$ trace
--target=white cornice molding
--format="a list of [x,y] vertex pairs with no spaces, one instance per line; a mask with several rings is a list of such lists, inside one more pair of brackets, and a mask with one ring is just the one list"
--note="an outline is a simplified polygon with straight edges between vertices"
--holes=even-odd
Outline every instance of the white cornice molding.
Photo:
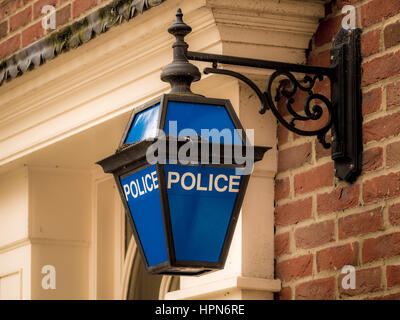
[[192,0],[188,1],[168,0],[131,21],[114,28],[75,50],[66,53],[44,65],[0,87],[0,166],[11,162],[39,149],[125,113],[148,99],[168,90],[168,85],[159,81],[160,69],[171,61],[171,46],[173,39],[165,30],[173,22],[176,9],[179,5],[185,14],[184,19],[195,31],[186,38],[192,50],[212,52],[212,53],[244,55],[266,59],[279,58],[286,61],[302,63],[304,59],[304,51],[323,14],[323,6],[320,1],[234,0]]

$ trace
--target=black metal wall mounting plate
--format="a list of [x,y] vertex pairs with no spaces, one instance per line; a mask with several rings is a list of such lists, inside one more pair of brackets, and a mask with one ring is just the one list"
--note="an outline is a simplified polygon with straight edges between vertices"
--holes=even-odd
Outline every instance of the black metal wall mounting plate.
[[353,183],[362,172],[362,156],[363,150],[362,127],[362,114],[361,69],[361,48],[360,44],[361,30],[359,29],[348,30],[342,29],[335,37],[331,51],[331,65],[335,71],[334,76],[336,79],[331,82],[331,98],[333,107],[332,142],[332,158],[335,163],[335,168],[336,176],[341,179]]

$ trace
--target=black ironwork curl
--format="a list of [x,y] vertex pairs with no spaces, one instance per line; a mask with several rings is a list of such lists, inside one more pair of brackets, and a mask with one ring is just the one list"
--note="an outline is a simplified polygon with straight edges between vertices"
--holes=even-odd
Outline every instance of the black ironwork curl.
[[[212,68],[205,68],[203,73],[207,74],[212,73],[226,75],[237,78],[247,84],[255,92],[261,103],[261,107],[258,113],[263,114],[270,109],[280,123],[289,130],[299,135],[306,136],[316,136],[324,148],[330,148],[331,144],[326,141],[326,135],[332,125],[332,114],[333,110],[331,101],[323,95],[314,93],[313,90],[317,80],[322,81],[325,75],[321,73],[317,74],[312,77],[306,74],[302,81],[306,85],[302,85],[294,76],[291,72],[284,70],[277,70],[270,76],[266,91],[262,92],[254,82],[245,76],[232,70],[218,69],[215,62]],[[297,128],[295,124],[296,121],[318,121],[323,115],[323,107],[319,104],[311,105],[314,100],[320,100],[324,105],[328,111],[329,117],[327,123],[318,130],[312,130],[308,131]],[[298,113],[294,110],[292,106],[295,101],[294,97],[298,90],[306,91],[309,95],[304,104],[304,110],[305,116]],[[280,114],[274,102],[279,102],[282,97],[286,98],[285,106],[292,117],[289,122]],[[290,85],[289,89],[280,85],[277,87],[275,97],[272,97],[272,87],[275,80],[281,76],[286,77],[289,81]]]
[[[308,74],[303,78],[303,82],[309,84],[308,86],[304,86],[295,78],[293,74],[285,70],[276,70],[270,77],[268,83],[266,92],[264,94],[268,102],[269,107],[279,122],[289,130],[299,135],[306,136],[316,136],[321,144],[326,148],[330,148],[330,143],[326,142],[326,135],[332,126],[332,114],[333,110],[331,101],[323,95],[314,93],[313,90],[317,80],[322,81],[324,76],[320,74],[315,75],[312,79]],[[318,104],[311,106],[313,100],[320,100],[325,106],[329,115],[327,123],[317,130],[311,130],[309,131],[296,128],[295,121],[315,121],[320,119],[323,115],[323,108]],[[294,97],[298,90],[306,91],[309,95],[304,103],[304,109],[305,116],[298,113],[294,110],[292,106],[295,101]],[[279,102],[282,96],[286,98],[285,106],[293,118],[288,123],[280,114],[274,102]],[[275,97],[276,98],[272,99],[272,87],[275,80],[282,75],[288,79],[291,86],[290,91],[281,85],[277,87]]]

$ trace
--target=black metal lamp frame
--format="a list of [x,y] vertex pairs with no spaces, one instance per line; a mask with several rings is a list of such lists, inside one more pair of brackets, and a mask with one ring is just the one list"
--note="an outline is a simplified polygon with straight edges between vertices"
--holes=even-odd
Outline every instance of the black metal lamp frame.
[[[270,110],[280,123],[289,130],[301,136],[316,136],[325,149],[332,148],[332,158],[335,163],[335,173],[338,178],[353,183],[362,172],[362,105],[361,82],[361,62],[360,29],[342,29],[334,39],[331,51],[331,67],[320,67],[230,56],[188,51],[188,46],[183,38],[191,31],[191,27],[182,22],[182,13],[179,8],[176,15],[177,21],[167,30],[177,38],[173,46],[174,54],[174,61],[162,70],[161,79],[171,83],[172,93],[187,95],[194,95],[190,90],[191,82],[200,80],[201,76],[197,67],[187,61],[190,60],[208,62],[212,63],[212,67],[203,69],[205,74],[218,74],[234,77],[244,82],[255,92],[261,103],[260,114]],[[266,89],[263,93],[254,82],[242,74],[231,70],[217,68],[218,64],[222,64],[274,70],[268,81]],[[310,131],[299,129],[296,125],[296,121],[320,121],[324,113],[321,103],[327,110],[329,116],[327,122],[319,129]],[[314,92],[317,81],[322,81],[327,78],[330,82],[331,94],[330,98]],[[294,110],[295,95],[299,90],[306,92],[308,96],[304,103],[304,113],[299,113]],[[286,99],[285,106],[292,118],[288,121],[281,115],[275,103],[279,102],[282,97]],[[287,79],[286,85],[278,85],[273,95],[273,86],[277,79]],[[326,142],[326,135],[331,130],[331,143]],[[306,74],[300,81],[295,73]]]
[[[189,141],[197,151],[195,155],[189,154],[190,165],[229,168],[243,168],[242,164],[236,163],[236,159],[232,156],[234,148],[239,147],[200,140],[192,140],[186,137],[160,136],[134,143],[125,143],[128,134],[137,114],[155,105],[160,104],[160,113],[157,122],[157,129],[165,129],[168,102],[180,102],[213,105],[217,108],[224,106],[236,129],[242,130],[242,140],[243,144],[241,148],[242,156],[248,155],[247,148],[252,147],[247,143],[248,139],[241,124],[229,100],[207,98],[197,95],[170,94],[163,95],[145,104],[133,112],[129,120],[116,153],[98,162],[102,167],[105,173],[112,173],[114,178],[137,244],[146,272],[153,274],[196,276],[213,271],[223,269],[226,261],[233,236],[250,177],[249,175],[243,175],[239,186],[239,190],[233,208],[219,259],[215,262],[203,261],[190,261],[178,260],[175,253],[175,247],[168,196],[164,164],[171,159],[176,160],[178,165],[189,165],[181,163],[178,157],[179,150]],[[155,164],[159,184],[160,196],[168,259],[166,262],[153,266],[149,266],[140,238],[121,184],[121,179],[136,172],[140,171],[150,166],[147,161],[146,154],[149,147],[157,141],[165,139],[166,146],[164,155],[159,149],[158,157],[161,161]],[[254,162],[261,160],[270,147],[254,146]],[[201,164],[201,150],[208,150],[209,158],[209,164]],[[175,151],[170,151],[169,143],[175,143],[177,148]],[[219,159],[218,164],[212,164],[212,159]],[[225,159],[230,159],[230,163],[225,163]],[[225,153],[229,148],[231,152]]]

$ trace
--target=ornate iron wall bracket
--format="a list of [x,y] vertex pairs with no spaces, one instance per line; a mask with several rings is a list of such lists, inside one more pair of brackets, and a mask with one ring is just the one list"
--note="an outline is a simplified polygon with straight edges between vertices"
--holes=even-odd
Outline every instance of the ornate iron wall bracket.
[[[312,66],[213,54],[187,51],[188,46],[184,41],[184,37],[190,29],[182,20],[182,12],[178,9],[176,26],[168,31],[175,35],[179,41],[174,46],[174,62],[163,71],[162,79],[171,83],[172,90],[190,94],[190,83],[199,79],[188,60],[208,62],[212,63],[212,67],[203,69],[205,74],[213,73],[234,77],[244,82],[255,92],[261,103],[260,113],[264,114],[267,110],[271,111],[280,123],[289,130],[301,136],[316,136],[321,144],[327,149],[332,147],[332,158],[335,162],[335,171],[338,178],[353,183],[362,172],[362,113],[360,29],[350,30],[342,29],[335,38],[331,52],[331,67]],[[266,89],[263,93],[252,80],[240,73],[230,70],[218,68],[218,64],[222,64],[274,70],[269,78]],[[315,85],[326,79],[330,82],[331,97],[315,92]],[[307,93],[304,103],[303,112],[298,111],[294,106],[296,95],[300,90]],[[279,102],[284,104],[290,119],[280,113]],[[325,138],[330,129],[332,142],[328,143]],[[185,82],[185,89],[179,91],[182,87],[181,82]],[[182,32],[176,32],[177,27],[182,28]],[[298,74],[304,75],[300,81]],[[299,121],[303,126],[298,126]],[[281,80],[277,86],[277,80]]]
[[[187,51],[187,59],[212,63],[213,67],[204,69],[205,74],[214,73],[234,77],[241,80],[254,90],[261,103],[260,113],[264,114],[269,109],[281,124],[289,130],[299,135],[306,136],[316,136],[325,149],[332,147],[332,158],[335,162],[335,171],[338,178],[350,182],[354,182],[360,174],[362,169],[362,119],[361,68],[360,29],[352,30],[342,29],[334,40],[333,47],[331,51],[331,67],[320,67],[244,58]],[[266,91],[262,92],[254,82],[242,74],[230,70],[218,68],[218,64],[222,64],[275,70],[269,78]],[[331,98],[314,92],[316,83],[324,80],[325,78],[329,79],[331,90]],[[295,96],[299,90],[307,92],[308,96],[304,102],[304,114],[294,110]],[[318,121],[319,129],[309,130],[301,129],[296,126],[296,121]],[[282,98],[286,99],[285,106],[291,117],[288,122],[281,113],[276,105]],[[273,85],[275,80],[282,77],[287,80],[285,85],[280,84],[273,95]],[[332,143],[326,142],[326,136],[331,128]],[[301,73],[306,75],[299,81],[293,73]],[[324,112],[323,107],[326,107],[327,116],[323,118]],[[321,125],[321,120],[326,120]]]

